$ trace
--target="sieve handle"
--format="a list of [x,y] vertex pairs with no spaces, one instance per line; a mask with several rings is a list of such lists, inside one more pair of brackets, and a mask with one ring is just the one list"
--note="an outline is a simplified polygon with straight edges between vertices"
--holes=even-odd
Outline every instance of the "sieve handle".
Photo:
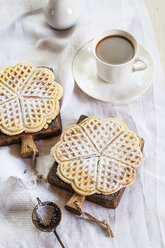
[[65,247],[62,242],[57,232],[56,231],[55,229],[54,232],[54,233],[56,237],[62,248],[66,248]]
[[39,205],[42,203],[40,199],[39,198],[38,196],[37,198],[36,198]]

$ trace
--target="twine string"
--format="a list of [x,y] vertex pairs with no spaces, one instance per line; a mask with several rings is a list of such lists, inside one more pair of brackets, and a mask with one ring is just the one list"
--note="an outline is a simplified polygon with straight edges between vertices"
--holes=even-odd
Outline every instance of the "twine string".
[[28,144],[28,148],[30,148],[32,152],[32,156],[31,165],[36,175],[38,180],[41,181],[45,181],[43,182],[47,183],[47,181],[44,176],[43,174],[39,173],[39,172],[36,167],[36,152],[33,146],[29,145]]
[[111,236],[113,239],[114,235],[110,226],[110,225],[107,220],[99,220],[95,218],[95,217],[88,213],[84,211],[83,210],[80,205],[78,201],[75,201],[76,206],[82,215],[85,220],[89,220],[95,222],[95,223],[103,225],[106,229],[110,238]]

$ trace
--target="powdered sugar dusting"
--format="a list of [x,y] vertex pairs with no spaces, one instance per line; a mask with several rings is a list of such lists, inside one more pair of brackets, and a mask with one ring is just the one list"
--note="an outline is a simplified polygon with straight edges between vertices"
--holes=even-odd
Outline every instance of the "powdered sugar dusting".
[[44,206],[40,206],[37,210],[37,216],[40,221],[41,224],[45,226],[49,226],[51,223],[54,216],[54,207],[49,205],[42,205]]

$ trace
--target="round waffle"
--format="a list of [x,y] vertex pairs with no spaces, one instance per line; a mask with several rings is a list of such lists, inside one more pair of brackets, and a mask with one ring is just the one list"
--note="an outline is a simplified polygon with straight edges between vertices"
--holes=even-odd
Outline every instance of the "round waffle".
[[118,119],[110,118],[102,120],[102,119],[95,117],[89,117],[79,124],[68,127],[63,133],[60,140],[51,150],[52,155],[58,163],[57,175],[64,181],[72,185],[75,192],[81,195],[90,195],[96,193],[109,194],[113,193],[130,184],[135,180],[136,174],[135,168],[141,164],[142,156],[139,146],[139,140],[137,136],[127,128],[126,124]]
[[0,131],[8,135],[15,135],[23,132],[24,131],[28,133],[31,132],[35,132],[39,131],[43,128],[47,128],[49,123],[59,114],[59,99],[62,97],[63,93],[62,87],[54,81],[54,76],[53,72],[49,69],[45,68],[36,68],[33,64],[27,63],[20,63],[14,66],[6,66],[0,68]]

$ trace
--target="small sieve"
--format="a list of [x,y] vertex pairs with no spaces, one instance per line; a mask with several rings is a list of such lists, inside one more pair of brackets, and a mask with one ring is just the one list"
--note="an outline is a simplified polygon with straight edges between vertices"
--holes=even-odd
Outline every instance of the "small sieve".
[[32,220],[37,229],[38,229],[43,232],[54,232],[55,235],[61,246],[61,247],[65,248],[59,236],[56,231],[56,228],[59,224],[61,220],[61,211],[59,207],[54,203],[49,201],[43,202],[38,198],[37,199],[38,203],[34,209],[32,213]]

